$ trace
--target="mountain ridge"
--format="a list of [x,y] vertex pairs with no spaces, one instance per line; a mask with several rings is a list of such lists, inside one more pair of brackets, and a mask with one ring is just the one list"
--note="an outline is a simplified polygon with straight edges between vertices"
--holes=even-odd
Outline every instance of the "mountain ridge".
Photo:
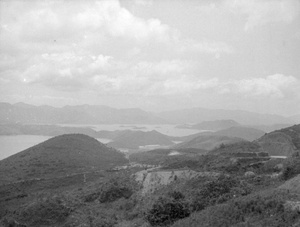
[[0,123],[15,123],[38,124],[165,124],[169,122],[150,113],[137,108],[118,109],[106,106],[83,105],[58,107],[42,106],[36,106],[23,103],[11,104],[2,102],[0,105]]
[[205,121],[209,121],[227,119],[231,119],[245,125],[267,124],[286,123],[296,123],[290,119],[279,115],[273,114],[263,114],[242,110],[236,110],[214,109],[208,109],[199,107],[199,108],[182,109],[171,111],[166,111],[158,113],[158,116],[180,124],[191,123],[195,123]]

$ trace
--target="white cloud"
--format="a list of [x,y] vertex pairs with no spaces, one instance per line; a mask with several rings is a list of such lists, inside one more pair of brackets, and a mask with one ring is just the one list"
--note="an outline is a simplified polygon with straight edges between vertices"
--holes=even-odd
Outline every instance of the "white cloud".
[[204,40],[200,42],[199,42],[192,40],[181,40],[183,41],[179,41],[179,50],[182,51],[202,52],[204,53],[215,54],[225,53],[229,54],[234,52],[234,51],[233,47],[230,46],[224,42],[221,42]]
[[300,2],[297,0],[227,0],[225,6],[232,10],[236,13],[241,13],[247,16],[245,27],[244,26],[245,31],[249,31],[255,27],[275,22],[280,22],[289,23],[293,21],[299,14],[300,10]]
[[300,85],[300,81],[296,78],[292,76],[286,76],[282,74],[273,74],[275,75],[270,75],[264,78],[255,78],[240,80],[234,80],[224,84],[220,85],[220,93],[229,93],[242,94],[249,97],[254,96],[259,96],[279,98],[283,98],[289,93],[295,94],[299,93]]
[[153,4],[153,0],[134,0],[134,2],[136,5],[145,6],[152,6]]
[[43,2],[42,3],[36,2],[29,5],[32,7],[25,11],[21,11],[21,14],[16,14],[7,19],[6,29],[18,29],[19,35],[29,41],[40,42],[48,41],[57,37],[75,40],[84,37],[93,32],[116,37],[126,37],[135,39],[139,41],[150,39],[154,39],[160,41],[169,41],[172,35],[172,31],[168,25],[163,24],[157,19],[153,19],[145,20],[135,16],[126,9],[120,5],[119,1],[113,0],[108,1],[91,1],[87,3],[77,1],[76,4],[67,3],[63,1],[50,1],[49,3]]
[[93,76],[93,75],[108,71],[112,68],[112,64],[116,64],[113,61],[112,57],[108,56],[101,55],[95,56],[77,55],[69,53],[51,54],[44,53],[40,56],[36,56],[35,61],[24,72],[20,74],[20,81],[31,84],[35,84],[38,83],[47,86],[55,88],[61,88],[66,85],[70,89],[76,89],[82,87],[86,84],[86,79]]
[[174,74],[178,74],[189,71],[193,68],[193,66],[192,62],[187,62],[189,61],[174,59],[176,60],[163,60],[159,62],[142,61],[134,65],[131,70],[136,74],[139,75],[151,75],[161,77],[165,75],[168,76],[174,76]]

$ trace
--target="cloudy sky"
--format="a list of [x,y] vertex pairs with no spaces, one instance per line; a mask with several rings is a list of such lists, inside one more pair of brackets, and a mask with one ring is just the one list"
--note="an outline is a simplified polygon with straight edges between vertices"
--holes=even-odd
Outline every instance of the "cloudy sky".
[[300,0],[294,0],[201,0],[127,0],[102,0],[97,1],[63,0],[34,1],[22,0],[0,0],[0,101],[13,103],[24,102],[36,105],[46,104],[55,106],[88,104],[107,105],[120,108],[137,107],[147,110],[155,111],[197,107],[250,110],[255,112],[291,115],[300,113]]

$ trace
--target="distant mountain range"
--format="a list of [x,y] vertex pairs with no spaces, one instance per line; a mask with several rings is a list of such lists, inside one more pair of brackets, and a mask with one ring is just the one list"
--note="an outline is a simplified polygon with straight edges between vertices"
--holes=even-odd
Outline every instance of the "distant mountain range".
[[[220,120],[219,125],[225,119],[230,119],[234,125],[230,126],[237,126],[234,121],[238,122],[243,125],[259,125],[282,124],[289,124],[300,123],[300,115],[291,116],[289,118],[278,115],[268,114],[262,114],[240,110],[209,109],[201,108],[186,109],[171,111],[157,113],[151,112],[147,112],[137,108],[119,109],[113,108],[106,106],[82,105],[74,106],[66,106],[61,108],[57,108],[45,105],[43,106],[36,106],[23,103],[11,104],[2,102],[0,105],[0,124],[5,123],[43,124],[182,124],[193,123],[193,124],[205,121],[211,121]],[[213,124],[208,122],[205,124]]]
[[227,119],[231,119],[240,123],[244,125],[257,125],[280,124],[284,124],[297,123],[296,117],[291,119],[278,115],[270,114],[262,114],[241,110],[233,110],[215,109],[195,108],[190,109],[185,109],[170,111],[162,112],[158,114],[158,116],[171,122],[175,122],[179,124],[196,123],[206,121],[210,121]]
[[66,106],[61,108],[57,108],[48,106],[35,106],[22,103],[18,103],[13,105],[6,103],[0,103],[0,123],[13,123],[36,124],[165,124],[169,122],[151,113],[146,112],[140,109],[130,108],[132,109],[117,109],[106,106],[78,105],[80,106]]
[[201,130],[210,130],[214,131],[228,128],[236,126],[240,126],[241,125],[237,122],[233,120],[227,119],[229,120],[220,120],[208,121],[204,121],[200,123],[191,125],[187,124],[176,126],[178,128],[198,129]]

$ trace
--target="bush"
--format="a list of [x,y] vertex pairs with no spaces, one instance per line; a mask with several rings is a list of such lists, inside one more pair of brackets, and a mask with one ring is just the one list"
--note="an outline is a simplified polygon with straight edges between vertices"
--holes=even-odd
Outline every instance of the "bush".
[[56,196],[52,196],[54,197],[45,198],[36,202],[33,203],[26,207],[20,214],[19,219],[23,222],[32,227],[37,226],[52,225],[64,222],[70,214],[72,212],[72,208],[71,208],[67,205],[67,201],[64,198]]
[[300,174],[300,157],[292,157],[291,159],[287,160],[287,162],[285,163],[282,176],[283,180],[287,180],[297,175],[298,174]]
[[203,209],[208,206],[228,201],[228,200],[242,195],[246,195],[250,193],[250,187],[246,183],[242,182],[235,178],[226,176],[221,176],[217,179],[207,183],[201,188],[195,194],[192,198],[191,205],[193,211],[198,211]]
[[285,199],[270,192],[271,196],[249,196],[237,199],[238,200],[227,202],[229,203],[209,207],[201,212],[195,213],[186,219],[176,222],[172,227],[198,227],[201,222],[201,227],[212,227],[210,226],[219,227],[223,226],[246,227],[263,227],[265,226],[280,227],[297,226],[293,224],[298,222],[300,216],[298,212],[289,210],[284,208]]
[[189,216],[190,214],[189,205],[184,199],[183,193],[177,192],[176,191],[169,194],[168,197],[160,197],[156,200],[151,208],[147,213],[145,219],[153,226],[165,226],[173,223],[178,220]]
[[101,203],[112,202],[113,202],[121,198],[125,198],[126,199],[131,197],[135,190],[135,182],[132,182],[130,179],[126,178],[122,179],[118,178],[112,178],[101,185],[99,189],[96,189],[96,191],[85,196],[85,202],[92,202],[98,199]]

